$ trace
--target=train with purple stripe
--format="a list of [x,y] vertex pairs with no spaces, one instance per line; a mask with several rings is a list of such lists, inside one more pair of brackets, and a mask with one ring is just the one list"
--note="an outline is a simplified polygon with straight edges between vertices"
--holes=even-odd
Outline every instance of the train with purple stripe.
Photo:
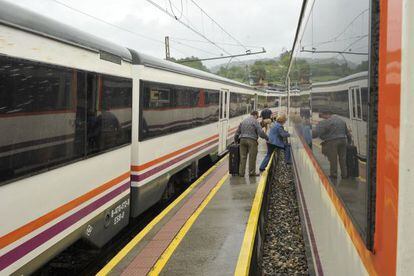
[[167,200],[178,186],[197,177],[200,164],[224,154],[240,121],[254,109],[262,109],[266,103],[274,107],[279,98],[240,83],[174,63],[153,58],[114,44],[6,2],[0,1],[0,217],[2,221],[0,229],[0,274],[25,274],[33,272],[73,243],[81,239],[98,248],[104,245],[129,223],[130,217],[136,217],[160,200]]

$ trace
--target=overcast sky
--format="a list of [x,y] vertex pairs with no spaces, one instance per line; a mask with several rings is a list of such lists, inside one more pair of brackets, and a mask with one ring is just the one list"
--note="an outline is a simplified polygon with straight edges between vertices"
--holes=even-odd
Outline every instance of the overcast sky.
[[[170,36],[171,56],[178,58],[189,56],[195,56],[202,58],[231,54],[239,54],[245,52],[244,48],[226,34],[195,6],[192,0],[151,0],[172,14],[171,7],[176,16],[224,49],[220,49],[208,43],[202,38],[145,0],[32,0],[12,0],[11,2],[35,11],[49,17],[117,43],[160,58],[165,58],[164,37]],[[268,53],[260,55],[238,58],[242,60],[255,58],[276,57],[285,49],[291,49],[302,0],[193,0],[201,7],[231,35],[252,51],[257,51],[264,47]],[[59,2],[123,28],[124,30],[111,26],[66,7]],[[218,64],[227,62],[227,60],[204,62],[208,67]],[[226,44],[236,44],[235,46]]]

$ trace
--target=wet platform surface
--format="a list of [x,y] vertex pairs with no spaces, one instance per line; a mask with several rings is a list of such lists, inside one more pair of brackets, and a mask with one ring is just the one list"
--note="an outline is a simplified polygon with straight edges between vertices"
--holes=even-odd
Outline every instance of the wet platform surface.
[[204,210],[192,227],[165,267],[161,275],[233,275],[238,258],[244,235],[247,221],[249,216],[252,203],[256,190],[258,178],[245,178],[229,176],[226,182]]
[[[102,270],[100,274],[121,275],[220,275],[234,275],[255,193],[260,177],[244,177],[232,176],[228,174],[228,158],[224,157],[207,175],[203,175],[204,179],[195,187],[183,198],[135,244],[130,244],[126,253],[122,256],[115,257],[108,266]],[[266,144],[261,140],[257,162],[257,169],[266,152]]]

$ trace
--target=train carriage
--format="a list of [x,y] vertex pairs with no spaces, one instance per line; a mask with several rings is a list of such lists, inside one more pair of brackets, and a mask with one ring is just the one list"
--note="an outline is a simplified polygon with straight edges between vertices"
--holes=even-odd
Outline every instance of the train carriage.
[[[304,1],[293,47],[286,87],[308,87],[297,91],[289,90],[289,111],[292,151],[297,186],[307,232],[310,239],[316,275],[413,275],[414,245],[412,241],[413,219],[412,207],[414,203],[411,166],[413,159],[413,119],[409,112],[413,99],[413,72],[411,64],[413,44],[413,2],[402,0],[393,1],[385,0],[365,1],[333,0]],[[352,137],[336,148],[326,146],[328,138],[321,140],[317,129],[318,125],[332,116],[345,123]],[[310,110],[310,126],[303,114],[297,112],[303,109]],[[300,97],[307,94],[309,101],[299,101]],[[337,151],[335,158],[329,159],[331,151]],[[356,158],[359,166],[353,166]],[[347,161],[339,166],[341,159]],[[345,155],[339,152],[345,148]]]
[[[0,268],[2,275],[18,271],[22,273],[32,270],[74,241],[82,237],[97,246],[101,246],[128,223],[130,183],[132,99],[131,54],[125,49],[29,12],[10,4],[1,2],[0,46],[0,127],[1,131],[0,146],[1,187],[0,216],[3,222],[0,231]],[[121,206],[125,212],[125,219],[119,219],[115,213],[117,206]],[[103,56],[117,56],[116,62],[108,62]]]
[[256,108],[262,108],[267,99],[267,94],[244,84],[170,62],[153,58],[114,44],[44,17],[7,2],[0,1],[0,133],[0,218],[5,222],[0,229],[0,274],[20,274],[31,273],[77,240],[82,239],[95,247],[101,247],[129,223],[130,217],[136,217],[160,200],[169,198],[176,186],[194,179],[198,174],[199,162],[212,159],[225,154],[240,121]]
[[132,216],[137,216],[164,196],[166,192],[174,190],[181,180],[173,176],[180,172],[185,172],[187,180],[193,178],[197,175],[198,161],[203,158],[213,157],[225,153],[242,118],[255,108],[256,99],[260,96],[266,98],[266,94],[255,90],[246,85],[211,74],[170,62],[157,59],[132,51],[133,59],[134,92],[135,102],[138,109],[134,115],[135,125],[140,126],[135,133],[133,130],[132,171],[131,179],[132,183]]

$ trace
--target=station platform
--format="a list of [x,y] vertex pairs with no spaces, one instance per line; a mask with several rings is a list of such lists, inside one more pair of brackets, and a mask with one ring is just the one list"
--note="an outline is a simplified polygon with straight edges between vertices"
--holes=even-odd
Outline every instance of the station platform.
[[[150,223],[105,266],[97,275],[234,275],[240,258],[240,252],[245,250],[244,236],[249,234],[246,229],[257,189],[259,183],[263,177],[242,177],[228,175],[228,156],[225,156],[197,180]],[[266,152],[266,144],[261,140],[257,162],[257,169]],[[255,208],[261,207],[257,203]]]

